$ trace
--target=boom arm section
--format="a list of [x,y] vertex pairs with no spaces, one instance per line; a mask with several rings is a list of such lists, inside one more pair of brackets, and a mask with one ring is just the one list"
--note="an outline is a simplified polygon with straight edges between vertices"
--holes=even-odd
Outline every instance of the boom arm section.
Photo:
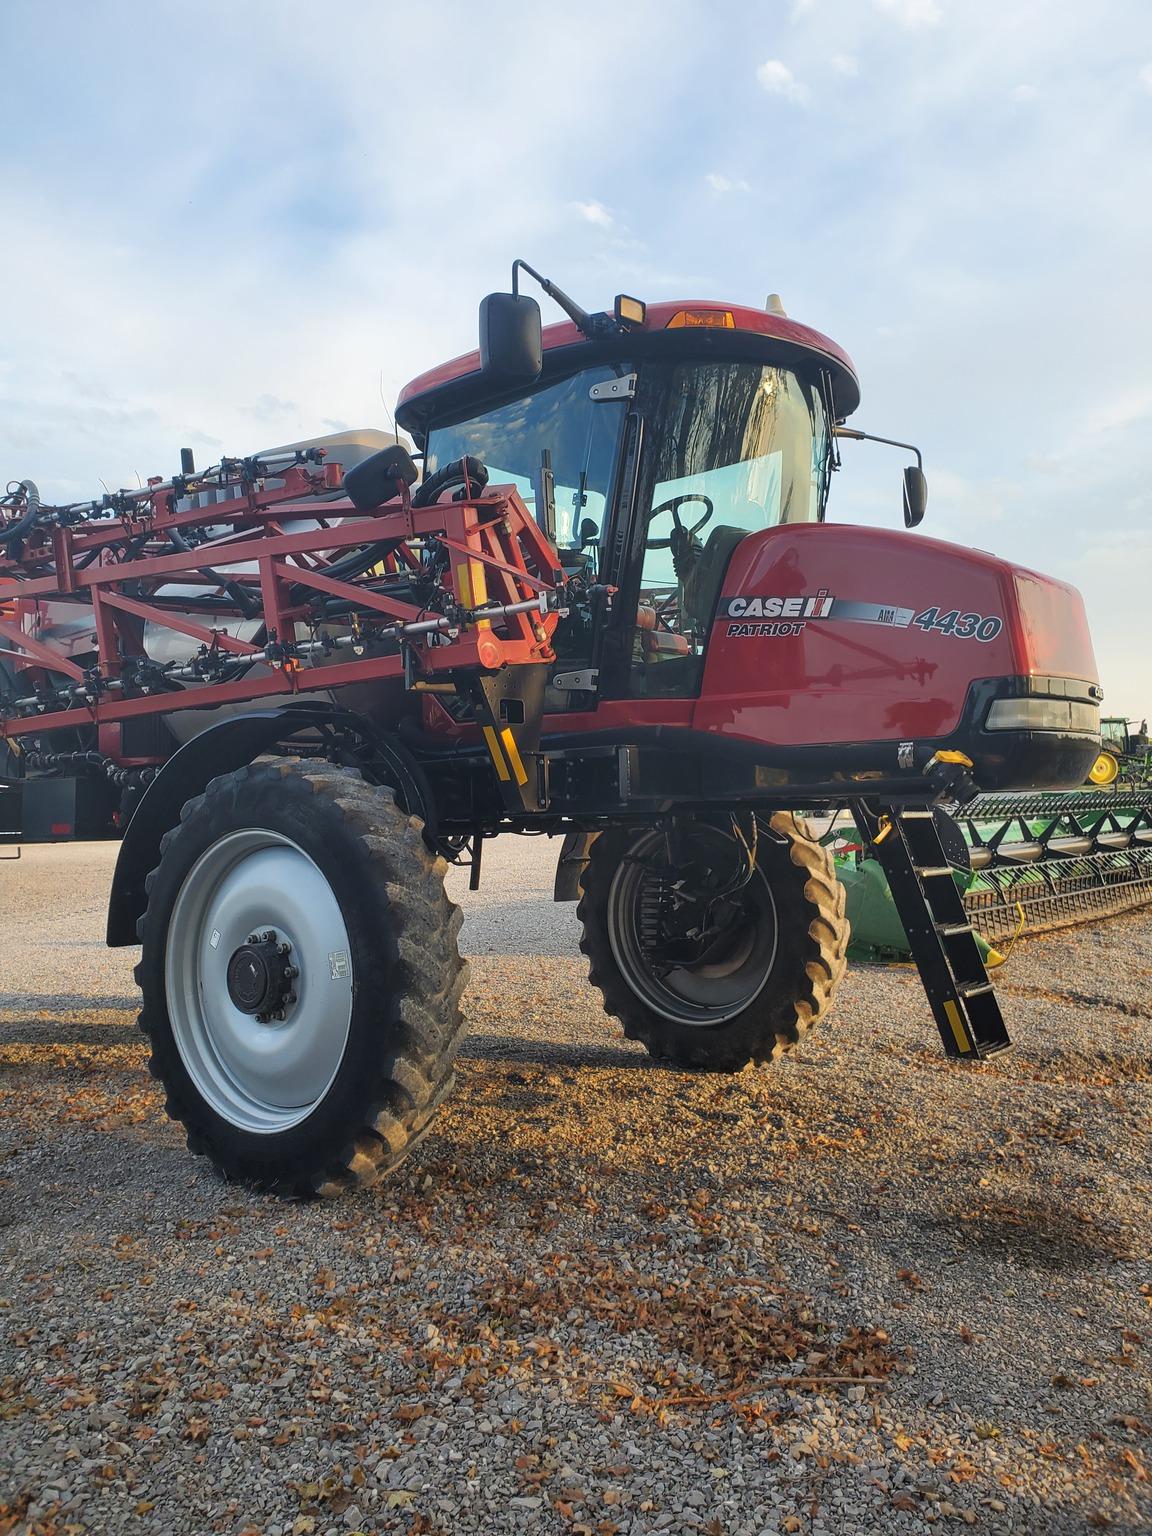
[[[474,495],[465,475],[464,498],[418,503],[401,479],[385,504],[365,509],[341,495],[341,468],[308,449],[286,463],[230,459],[215,469],[71,507],[11,506],[0,517],[0,600],[0,650],[16,679],[15,692],[0,700],[0,734],[11,739],[77,726],[115,727],[134,717],[293,695],[319,681],[326,689],[398,678],[408,689],[466,693],[484,715],[494,673],[549,662],[563,596],[555,552],[511,486]],[[189,658],[161,663],[144,648],[145,625],[151,634],[167,631],[194,641]],[[88,614],[86,649],[62,643],[44,619],[47,612]]]

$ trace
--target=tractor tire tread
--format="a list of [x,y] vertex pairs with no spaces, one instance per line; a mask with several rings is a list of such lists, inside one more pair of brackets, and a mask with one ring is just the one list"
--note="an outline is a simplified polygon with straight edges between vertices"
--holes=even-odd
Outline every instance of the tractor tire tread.
[[589,980],[602,994],[604,1012],[618,1021],[626,1038],[642,1044],[652,1056],[678,1066],[734,1074],[750,1066],[771,1064],[790,1051],[828,1014],[847,965],[849,926],[845,913],[845,892],[836,878],[832,856],[793,813],[776,812],[767,821],[776,841],[786,839],[787,860],[779,859],[775,868],[780,887],[772,886],[778,909],[785,900],[790,909],[777,918],[794,928],[796,963],[778,991],[769,979],[770,996],[765,1007],[758,998],[737,1022],[759,1015],[750,1025],[736,1030],[704,1027],[679,1030],[671,1042],[669,1024],[637,996],[615,963],[605,928],[608,888],[624,851],[609,833],[593,843],[578,912],[582,924],[580,947],[589,961]]
[[[365,1187],[396,1168],[424,1135],[454,1082],[453,1061],[465,1029],[460,1003],[469,973],[457,947],[462,914],[443,889],[446,862],[426,846],[422,822],[399,808],[390,789],[369,785],[357,772],[316,759],[262,757],[247,767],[215,779],[182,809],[180,823],[166,834],[160,847],[163,861],[188,829],[229,810],[241,796],[274,788],[276,796],[318,797],[346,837],[340,856],[353,860],[387,916],[386,931],[380,935],[395,987],[380,999],[381,1014],[374,1022],[382,1041],[371,1079],[353,1089],[357,1127],[325,1145],[310,1147],[294,1164],[271,1171],[238,1153],[193,1090],[190,1094],[171,1070],[172,1041],[163,996],[146,998],[138,1023],[151,1045],[149,1069],[165,1088],[167,1113],[184,1125],[190,1151],[207,1157],[225,1178],[289,1197],[330,1196]],[[148,944],[151,906],[138,924],[141,937]],[[152,871],[146,885],[151,898],[158,871]],[[142,982],[149,968],[142,959],[136,978]]]

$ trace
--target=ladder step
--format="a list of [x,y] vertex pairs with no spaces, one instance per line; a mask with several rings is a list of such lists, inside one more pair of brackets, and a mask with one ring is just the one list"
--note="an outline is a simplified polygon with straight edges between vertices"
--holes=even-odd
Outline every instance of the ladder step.
[[[912,810],[889,808],[885,830],[875,841],[876,856],[887,877],[893,900],[904,927],[948,1057],[979,1060],[1009,1045],[1007,1031],[951,866],[932,810],[918,807]],[[972,849],[972,864],[992,862],[991,849]],[[869,824],[866,810],[860,818],[863,825]]]

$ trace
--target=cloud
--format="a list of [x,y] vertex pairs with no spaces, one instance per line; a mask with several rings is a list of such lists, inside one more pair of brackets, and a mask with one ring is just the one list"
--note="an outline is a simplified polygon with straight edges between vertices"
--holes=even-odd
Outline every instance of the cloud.
[[1111,394],[1089,411],[1084,420],[1084,432],[1090,436],[1107,436],[1135,425],[1142,425],[1152,419],[1152,389],[1139,386],[1122,392]]
[[745,179],[732,179],[721,173],[715,172],[708,172],[705,179],[712,190],[719,194],[723,194],[747,192],[751,190],[750,185]]
[[1018,102],[1032,102],[1039,98],[1040,92],[1036,86],[1025,82],[1014,87],[1010,93],[1012,99]]
[[831,57],[831,66],[834,72],[845,77],[856,77],[859,73],[859,66],[858,61],[853,55],[838,53]]
[[[935,521],[937,534],[963,542],[974,527],[984,529],[986,524],[1002,522],[1013,499],[1015,487],[997,478],[969,477],[934,463],[930,475],[930,514]],[[990,537],[985,531],[981,536]]]
[[873,0],[875,9],[891,17],[908,30],[914,30],[937,25],[943,20],[943,13],[937,0]]
[[287,417],[297,417],[300,413],[300,408],[296,402],[285,400],[268,393],[262,393],[252,405],[243,408],[259,422],[270,423],[282,420]]
[[575,206],[582,217],[589,223],[606,229],[612,227],[614,221],[613,216],[607,208],[600,202],[593,200],[586,202],[577,202]]
[[801,103],[807,99],[807,90],[794,76],[791,70],[781,60],[771,59],[761,64],[757,70],[757,79],[762,88],[771,94],[781,95],[794,102]]
[[1144,65],[1140,70],[1138,76],[1140,82],[1147,91],[1152,92],[1152,62]]

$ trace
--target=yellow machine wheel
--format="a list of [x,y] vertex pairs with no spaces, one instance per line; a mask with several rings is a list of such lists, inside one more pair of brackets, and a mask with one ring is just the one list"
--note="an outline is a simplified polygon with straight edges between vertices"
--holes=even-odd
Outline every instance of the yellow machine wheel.
[[1119,760],[1110,752],[1105,750],[1100,753],[1089,771],[1088,780],[1094,785],[1103,787],[1112,784],[1118,777],[1120,770]]

